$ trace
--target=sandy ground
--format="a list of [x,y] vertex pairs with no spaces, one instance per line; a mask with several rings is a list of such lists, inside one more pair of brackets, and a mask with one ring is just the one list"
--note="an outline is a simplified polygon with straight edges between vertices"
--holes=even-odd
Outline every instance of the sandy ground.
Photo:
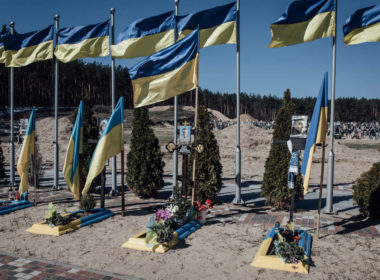
[[[250,265],[266,232],[264,228],[245,224],[221,223],[207,224],[187,238],[184,243],[162,255],[153,253],[137,251],[121,248],[121,244],[129,238],[143,229],[149,217],[145,215],[129,215],[124,218],[118,215],[99,223],[59,237],[33,235],[25,231],[31,224],[40,220],[47,205],[42,205],[36,208],[31,208],[0,217],[0,250],[15,253],[26,257],[31,256],[39,258],[67,263],[147,279],[302,279],[380,279],[380,261],[379,257],[380,245],[377,239],[366,238],[350,235],[330,235],[313,242],[312,257],[316,267],[310,268],[310,275],[301,275],[272,270],[268,270],[255,268]],[[56,207],[64,212],[76,209],[76,205],[61,204]]]
[[[309,275],[295,275],[291,273],[253,268],[250,264],[266,232],[263,228],[245,224],[223,223],[207,224],[188,238],[180,246],[163,255],[136,251],[121,248],[121,244],[144,228],[149,216],[144,214],[133,214],[126,217],[116,216],[102,222],[60,237],[54,237],[33,235],[24,231],[32,224],[41,220],[47,204],[0,216],[0,250],[26,256],[30,256],[82,266],[149,279],[326,279],[380,279],[380,240],[350,235],[329,235],[313,243],[313,257],[316,267],[311,269]],[[361,173],[368,170],[374,162],[379,161],[379,154],[374,147],[378,142],[371,140],[343,140],[335,140],[335,183],[340,184],[353,183]],[[266,130],[246,124],[241,125],[242,173],[243,179],[261,181],[272,138],[272,131]],[[235,140],[236,126],[231,126],[221,130],[214,130],[219,143],[223,168],[223,177],[233,178],[235,173]],[[51,163],[53,159],[53,118],[46,118],[37,121],[39,142],[43,150],[42,156],[45,163]],[[60,119],[60,164],[63,164],[65,149],[71,130],[70,120],[66,117]],[[315,154],[310,184],[318,184],[321,158],[321,148]],[[67,212],[77,209],[76,203],[56,204],[60,212]],[[169,173],[172,167],[171,156],[166,152],[164,157],[166,164],[165,171]],[[7,146],[3,143],[6,160],[9,155]],[[361,144],[353,148],[347,147],[351,144]],[[233,207],[230,205],[223,205],[219,207]],[[155,128],[156,131],[163,128]]]

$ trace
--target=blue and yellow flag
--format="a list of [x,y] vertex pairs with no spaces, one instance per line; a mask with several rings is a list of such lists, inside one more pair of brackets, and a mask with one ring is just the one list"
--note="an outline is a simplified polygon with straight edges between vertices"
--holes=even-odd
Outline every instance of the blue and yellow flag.
[[123,111],[123,97],[120,98],[109,120],[105,129],[98,142],[92,157],[85,185],[81,195],[85,195],[89,191],[92,181],[103,171],[106,160],[116,155],[124,150],[123,125],[124,120]]
[[53,38],[54,34],[53,27],[52,25],[47,28],[39,31],[30,32],[23,34],[6,35],[2,36],[4,45],[5,55],[5,67],[20,67],[25,66],[38,61],[48,60],[53,58]]
[[196,30],[188,36],[171,46],[162,50],[143,60],[128,70],[132,81],[134,98],[134,107],[140,107],[160,102],[193,89],[198,85],[198,48],[199,32]]
[[174,44],[174,29],[175,25],[174,12],[172,11],[166,13],[151,17],[137,20],[132,23],[119,34],[116,44],[111,46],[112,57],[117,58],[132,58],[152,55],[156,52],[169,46]]
[[26,133],[24,138],[20,155],[18,161],[17,166],[17,170],[21,179],[19,187],[19,193],[22,194],[28,190],[28,172],[30,161],[30,155],[34,155],[35,149],[35,110],[33,109],[30,116],[28,125]]
[[79,162],[79,154],[82,154],[83,144],[83,102],[81,101],[74,126],[72,132],[67,149],[66,156],[63,168],[64,179],[67,185],[73,194],[75,200],[79,200],[80,198]]
[[348,45],[352,45],[367,42],[375,42],[380,41],[380,5],[374,5],[374,6],[363,8],[358,10],[352,15],[347,19],[345,24],[343,27],[344,38],[344,42]]
[[327,128],[328,106],[328,75],[326,71],[324,78],[314,109],[307,138],[306,143],[303,159],[302,161],[301,172],[304,176],[304,194],[308,192],[309,181],[313,156],[316,146],[316,144],[324,142],[326,137]]
[[298,0],[291,3],[284,14],[279,18],[270,26],[272,38],[271,43],[267,46],[272,48],[288,46],[313,40],[326,37],[335,36],[336,0]]
[[177,26],[179,34],[179,38],[181,39],[186,36],[199,27],[199,44],[201,48],[213,45],[224,44],[236,44],[236,25],[237,13],[236,2],[234,2],[229,4],[212,8],[184,16],[177,17]]
[[57,34],[58,38],[58,43],[54,52],[55,56],[61,61],[65,63],[87,57],[101,57],[109,55],[109,35],[110,29],[109,24],[109,20],[101,23],[91,25],[66,28],[60,29]]

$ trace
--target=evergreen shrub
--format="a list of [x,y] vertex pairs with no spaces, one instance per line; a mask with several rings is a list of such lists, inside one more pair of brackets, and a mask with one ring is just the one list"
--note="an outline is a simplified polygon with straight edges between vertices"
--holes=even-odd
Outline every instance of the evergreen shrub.
[[[269,155],[266,161],[262,187],[262,194],[266,199],[266,204],[274,207],[278,209],[289,209],[291,200],[291,191],[288,187],[288,175],[289,163],[291,155],[285,142],[290,139],[291,129],[291,116],[295,114],[295,106],[291,99],[291,95],[289,89],[284,92],[283,103],[275,119],[273,138]],[[302,199],[303,195],[303,184],[301,175],[298,175],[296,179],[295,188],[295,199]]]
[[[208,198],[215,199],[222,187],[222,165],[220,161],[220,156],[218,143],[212,130],[213,126],[210,122],[210,118],[206,106],[200,106],[198,110],[197,143],[204,146],[203,153],[197,154],[196,165],[196,172],[197,184],[195,190],[195,196],[200,203],[204,203]],[[192,178],[193,156],[189,157],[189,178]],[[191,193],[191,188],[188,189]]]
[[380,162],[373,164],[370,170],[361,174],[356,183],[353,187],[353,197],[355,201],[359,207],[360,212],[364,215],[368,217],[375,218],[380,218]]
[[158,139],[155,135],[153,130],[150,126],[148,109],[144,107],[142,108],[135,108],[133,115],[131,142],[130,146],[131,150],[127,155],[127,166],[126,179],[129,189],[133,191],[138,196],[142,198],[154,197],[160,189],[164,186],[163,175],[163,169],[164,165]]
[[80,202],[81,207],[85,212],[89,212],[93,210],[95,208],[96,204],[96,202],[92,195],[85,194],[81,199],[81,204]]

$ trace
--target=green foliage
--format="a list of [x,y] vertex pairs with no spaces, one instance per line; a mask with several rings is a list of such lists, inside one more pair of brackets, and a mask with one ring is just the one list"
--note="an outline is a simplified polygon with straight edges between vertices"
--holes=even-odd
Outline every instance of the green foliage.
[[361,213],[367,216],[374,218],[380,218],[380,166],[380,162],[373,165],[369,171],[362,173],[356,183],[353,187],[353,197],[355,201],[358,205]]
[[70,220],[66,217],[61,216],[57,211],[53,203],[49,203],[47,212],[46,210],[45,212],[44,219],[46,223],[52,226],[56,226],[63,225],[67,224],[69,221]]
[[4,162],[4,158],[3,151],[1,145],[1,140],[0,142],[0,179],[6,178],[5,177],[5,173]]
[[191,207],[191,203],[184,195],[184,198],[181,194],[181,190],[178,188],[177,184],[174,188],[174,199],[172,203],[171,202],[172,208],[177,210],[172,214],[176,217],[182,217],[186,216]]
[[163,222],[165,221],[159,221],[161,222],[154,223],[154,225],[150,227],[151,231],[157,235],[156,240],[158,243],[162,243],[169,242],[172,240],[174,231],[169,223]]
[[[97,120],[94,116],[93,106],[90,102],[90,100],[87,95],[83,97],[83,153],[82,157],[83,159],[82,167],[81,186],[84,186],[87,176],[92,156],[96,146],[96,144],[88,143],[88,139],[98,139],[99,135],[99,132],[97,124]],[[98,176],[92,181],[91,188],[95,186],[100,185],[100,176]],[[76,117],[79,109],[76,109],[72,117],[72,122],[74,127]],[[79,108],[79,102],[78,105]]]
[[129,188],[137,195],[142,198],[154,197],[160,189],[164,186],[163,175],[163,169],[164,165],[158,139],[154,134],[153,130],[149,124],[149,114],[147,108],[136,108],[134,111],[134,118],[132,124],[131,149],[127,156],[127,166],[126,179]]
[[[290,98],[290,92],[288,89],[284,94],[283,104],[276,116],[273,137],[273,141],[270,152],[265,164],[265,169],[262,187],[262,194],[266,199],[266,203],[279,209],[288,209],[290,205],[291,195],[291,191],[288,187],[288,175],[289,163],[291,155],[290,154],[286,144],[279,144],[278,141],[282,142],[289,140],[291,131],[291,116],[295,114],[294,105]],[[295,187],[295,198],[300,200],[303,196],[303,185],[301,176],[297,176]]]
[[[197,184],[195,190],[195,195],[200,203],[204,203],[209,198],[215,198],[219,192],[222,186],[221,173],[222,175],[222,167],[220,159],[219,147],[211,126],[209,115],[205,106],[200,106],[198,110],[198,116],[197,139],[197,143],[204,145],[204,152],[197,154],[196,165],[196,172]],[[192,178],[193,156],[189,156],[189,177]],[[188,191],[192,191],[190,187]]]
[[305,256],[304,249],[301,247],[295,242],[291,241],[291,242],[284,241],[282,242],[276,242],[276,254],[280,256],[282,260],[286,263],[292,263],[296,264],[299,261],[303,262],[305,260]]
[[80,206],[81,204],[81,210],[82,208],[85,212],[89,212],[91,211],[95,208],[96,204],[96,202],[93,196],[85,194],[81,199]]

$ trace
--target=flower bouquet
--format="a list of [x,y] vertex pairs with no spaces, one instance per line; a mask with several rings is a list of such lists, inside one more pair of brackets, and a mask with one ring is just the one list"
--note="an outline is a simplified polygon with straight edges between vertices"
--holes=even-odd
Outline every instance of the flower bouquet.
[[276,234],[277,239],[274,242],[274,250],[276,255],[278,255],[283,262],[289,264],[298,264],[298,262],[306,263],[311,265],[309,258],[305,254],[304,248],[300,246],[299,242],[301,238],[299,232],[294,230],[294,222],[288,222],[285,229],[281,229],[278,222],[275,226],[277,235]]
[[210,210],[208,209],[212,209],[214,204],[214,203],[211,199],[207,199],[205,203],[203,204],[201,204],[197,201],[194,202],[194,208],[198,214],[198,219],[199,223],[204,224],[206,223],[206,218],[209,213],[210,215]]
[[173,218],[172,212],[168,209],[158,209],[155,214],[155,216],[150,218],[146,228],[146,235],[145,240],[148,247],[152,247],[156,245],[165,243],[169,244],[172,240],[174,236],[175,224]]
[[250,265],[261,268],[275,269],[280,270],[307,274],[309,271],[309,267],[312,263],[310,259],[311,253],[311,235],[304,230],[294,230],[294,222],[288,222],[285,228],[280,228],[280,224],[277,222],[274,228],[268,231],[263,242],[258,249],[254,259]]

